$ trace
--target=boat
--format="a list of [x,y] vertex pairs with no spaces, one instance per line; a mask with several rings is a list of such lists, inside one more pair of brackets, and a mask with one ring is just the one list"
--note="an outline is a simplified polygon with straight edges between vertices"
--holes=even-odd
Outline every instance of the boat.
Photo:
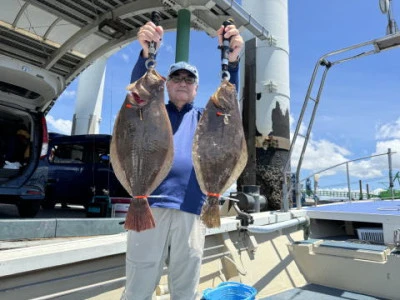
[[[299,193],[300,189],[285,181],[282,210],[239,213],[225,202],[221,208],[222,219],[220,228],[207,229],[205,247],[199,287],[199,297],[208,289],[217,289],[221,282],[239,282],[257,289],[256,299],[384,299],[400,299],[398,280],[400,276],[400,199],[347,201],[303,208],[299,196],[293,207],[288,197],[293,190]],[[30,228],[20,227],[12,220],[0,220],[0,228],[16,238],[22,231],[27,240],[20,244],[14,239],[11,243],[1,242],[2,247],[0,258],[0,298],[4,300],[14,299],[119,299],[125,282],[125,267],[126,233],[120,224],[122,218],[95,219],[75,219],[30,220]],[[390,35],[343,49],[338,51],[356,50],[361,46],[371,46],[372,50],[356,57],[379,53],[400,44],[400,33]],[[170,299],[165,273],[154,293],[154,298],[159,300]],[[326,71],[336,63],[329,60],[330,53],[321,57],[316,64],[315,73],[321,66]],[[309,87],[314,85],[314,73]],[[309,126],[311,133],[312,119]],[[309,101],[308,93],[305,103]]]
[[[279,211],[252,213],[253,224],[246,224],[247,219],[237,219],[236,213],[228,211],[226,207],[221,227],[207,230],[206,242],[201,273],[199,291],[215,288],[222,282],[240,282],[257,290],[257,299],[399,299],[398,279],[400,275],[400,200],[361,200],[308,207],[284,212]],[[0,294],[2,299],[119,299],[124,283],[124,261],[126,245],[126,233],[122,232],[103,236],[67,238],[61,236],[69,230],[67,224],[77,224],[77,219],[59,220],[59,237],[48,242],[1,251],[0,262]],[[155,299],[170,299],[165,274],[155,292]],[[87,220],[83,219],[80,224],[87,224]],[[108,218],[106,222],[117,221]]]

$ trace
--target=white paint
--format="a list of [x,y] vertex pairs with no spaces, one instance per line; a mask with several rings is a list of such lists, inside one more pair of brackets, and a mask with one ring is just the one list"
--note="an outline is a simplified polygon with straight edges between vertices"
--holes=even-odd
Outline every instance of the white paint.
[[[289,49],[288,26],[288,0],[270,0],[266,1],[252,0],[242,0],[242,7],[264,27],[269,31],[270,39],[263,41],[257,39],[256,44],[256,55],[257,63],[256,76],[257,80],[256,85],[256,93],[261,93],[261,99],[256,102],[256,126],[258,131],[264,135],[268,135],[272,130],[272,111],[278,102],[283,115],[289,110],[290,91],[289,82]],[[244,58],[241,61],[241,82],[244,82]],[[254,37],[248,32],[243,32],[243,36],[246,41]]]
[[95,134],[99,133],[99,128],[100,124],[104,90],[104,85],[107,57],[102,57],[87,69],[80,75],[79,80],[75,110],[74,119],[73,117],[72,135],[83,134]]

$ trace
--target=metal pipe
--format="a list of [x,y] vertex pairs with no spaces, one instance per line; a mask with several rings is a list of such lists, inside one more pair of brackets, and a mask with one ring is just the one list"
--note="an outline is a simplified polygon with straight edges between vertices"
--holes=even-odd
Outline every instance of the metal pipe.
[[254,201],[254,212],[260,212],[260,186],[258,185],[243,185],[242,188],[243,193],[248,194],[253,197]]
[[300,182],[296,181],[295,188],[297,189],[295,190],[296,196],[296,205],[297,209],[301,209],[302,208],[301,197],[301,186]]
[[250,225],[246,227],[243,227],[244,230],[245,228],[248,232],[262,234],[274,232],[282,229],[306,223],[309,221],[309,217],[301,217],[293,219],[287,221],[271,224],[259,226],[255,225]]
[[393,201],[394,197],[394,192],[393,188],[394,186],[393,182],[392,169],[392,161],[391,157],[392,155],[391,148],[388,148],[388,157],[389,175],[389,186],[391,193],[391,197]]
[[183,61],[188,62],[189,60],[189,50],[190,32],[190,28],[191,24],[190,22],[191,12],[186,9],[181,9],[178,11],[177,26],[176,52],[175,62]]
[[[386,155],[389,153],[387,152],[379,154],[368,156],[363,157],[352,160],[348,160],[348,161],[333,165],[333,166],[320,170],[308,176],[301,180],[302,181],[300,182],[305,181],[309,178],[313,177],[315,174],[322,173],[326,171],[337,167],[348,163],[351,162],[353,162],[363,160],[368,158],[372,158],[380,156]],[[393,154],[397,152],[391,152]]]
[[[324,70],[321,80],[319,88],[317,94],[309,123],[305,137],[305,138],[300,156],[297,167],[296,174],[296,180],[298,181],[300,176],[300,172],[304,155],[304,154],[306,150],[313,125],[318,107],[319,101],[321,97],[324,84],[326,79],[327,73],[329,70],[330,66],[328,64]],[[311,94],[311,90],[308,96],[309,98]]]
[[317,197],[318,190],[319,176],[320,178],[319,174],[315,174],[314,177],[314,205],[317,206],[318,204],[318,195]]
[[296,142],[296,139],[300,130],[301,124],[301,122],[305,113],[310,95],[312,90],[312,86],[314,83],[319,67],[319,63],[318,61],[316,65],[314,68],[310,85],[309,85],[307,93],[300,114],[292,140],[289,151],[288,156],[288,158],[285,165],[284,164],[283,173],[289,172],[290,160],[291,157],[294,150],[294,146]]
[[[283,170],[284,177],[288,171],[292,154],[301,123],[315,80],[319,66],[323,65],[327,67],[321,80],[316,103],[317,102],[322,91],[322,86],[324,83],[327,70],[332,66],[336,64],[357,58],[378,53],[381,51],[391,49],[400,46],[399,37],[400,39],[400,34],[396,33],[385,37],[369,41],[334,51],[326,54],[318,60],[313,72],[306,96],[293,137],[290,147],[287,160]],[[374,48],[369,51],[365,51],[357,55],[344,59],[333,61],[328,61],[327,58],[350,50],[354,50],[366,46],[371,46]],[[299,163],[297,168],[296,179],[299,183],[299,171],[301,167],[302,157],[300,157]],[[304,151],[308,141],[308,137],[303,144],[303,149]],[[309,126],[312,127],[313,120],[311,120]],[[288,199],[284,197],[283,202],[288,201]],[[314,108],[314,114],[315,112],[315,106]],[[297,190],[295,194],[298,194]]]
[[351,201],[351,192],[350,181],[349,170],[349,166],[347,162],[346,164],[346,170],[347,176],[348,192],[348,196],[350,203]]
[[284,178],[282,188],[282,192],[283,200],[281,209],[283,212],[287,212],[289,209],[289,204],[288,199],[289,197],[288,192],[287,175],[288,174],[284,173]]
[[387,15],[388,17],[387,34],[392,34],[397,33],[398,30],[396,22],[392,16],[392,0],[389,0],[389,6]]

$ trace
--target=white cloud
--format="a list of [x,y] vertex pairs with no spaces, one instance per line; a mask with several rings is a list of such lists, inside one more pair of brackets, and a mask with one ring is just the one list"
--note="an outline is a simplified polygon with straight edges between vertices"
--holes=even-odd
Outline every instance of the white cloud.
[[[350,151],[327,140],[314,140],[311,133],[308,142],[301,167],[302,170],[306,169],[314,173],[324,169],[329,168],[335,165],[349,160],[346,156],[351,155]],[[299,135],[297,136],[291,159],[291,163],[292,171],[295,172],[299,161],[303,145],[305,140],[303,136],[305,136],[307,129],[304,123],[302,122],[299,129]],[[291,113],[289,118],[291,131],[291,143],[293,140],[294,129],[297,125]],[[335,174],[339,169],[334,169],[325,172],[320,176],[324,176]]]
[[167,44],[169,45],[162,44],[162,46],[164,46],[165,51],[170,54],[175,54],[175,50],[174,49],[171,45]]
[[395,122],[383,124],[384,125],[378,125],[376,131],[376,139],[399,139],[400,137],[400,118],[398,118]]
[[[373,159],[369,159],[367,160],[362,160],[358,162],[355,162],[349,163],[349,169],[351,173],[352,176],[368,179],[373,178],[380,177],[383,175],[382,170],[383,169],[381,165],[377,160]],[[386,159],[386,166],[385,166],[387,169],[387,158],[388,157],[384,156]]]
[[72,121],[63,119],[56,119],[52,116],[51,115],[47,115],[46,118],[47,123],[49,126],[49,131],[54,131],[59,132],[65,134],[71,134],[72,125]]
[[392,152],[396,152],[398,153],[393,155],[393,159],[394,167],[400,168],[400,159],[397,158],[398,155],[400,158],[400,117],[396,121],[387,123],[386,124],[378,125],[376,129],[376,137],[377,141],[375,154],[387,152],[390,147]]
[[73,98],[74,98],[76,94],[76,90],[70,90],[66,89],[62,94],[60,97]]
[[[400,139],[391,139],[393,140],[379,141],[377,142],[376,146],[376,150],[374,154],[374,155],[383,153],[387,153],[389,148],[391,149],[392,155],[392,168],[395,169],[400,169]],[[373,161],[377,161],[376,162],[375,166],[382,169],[388,169],[388,157],[389,156],[386,155],[378,157]]]
[[[352,153],[346,149],[331,142],[326,140],[314,140],[311,138],[308,143],[301,168],[309,170],[315,172],[331,167],[335,165],[349,160],[346,156],[350,155]],[[297,167],[297,162],[299,161],[302,147],[304,142],[304,138],[298,137],[293,153],[292,158],[292,167],[295,168]],[[327,171],[320,175],[331,175],[338,170],[330,170],[332,171]]]
[[[364,157],[372,156],[376,157],[368,158],[358,161],[348,163],[349,171],[351,176],[368,179],[384,176],[389,168],[387,155],[380,155],[387,153],[389,148],[394,152],[392,156],[392,166],[393,170],[400,169],[400,118],[394,122],[381,125],[377,127],[377,138],[375,151]],[[352,154],[349,150],[330,141],[326,140],[315,140],[311,134],[301,166],[301,170],[308,170],[310,174],[326,169],[353,159],[363,158],[362,157],[350,158]],[[291,160],[292,164],[292,171],[296,171],[304,141],[304,137],[298,136],[292,156]],[[333,175],[339,172],[346,173],[346,165],[344,164],[323,172],[319,176],[326,176]],[[301,124],[299,133],[304,135],[306,130],[304,124]],[[292,125],[294,125],[292,115],[290,119]]]

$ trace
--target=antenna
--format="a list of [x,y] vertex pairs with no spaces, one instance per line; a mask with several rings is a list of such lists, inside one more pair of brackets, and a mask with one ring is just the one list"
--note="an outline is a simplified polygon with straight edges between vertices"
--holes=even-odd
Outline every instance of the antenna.
[[388,24],[386,30],[386,34],[393,34],[399,31],[398,30],[397,24],[393,17],[392,16],[392,0],[379,0],[379,3],[380,9],[382,13],[387,15],[388,19]]

